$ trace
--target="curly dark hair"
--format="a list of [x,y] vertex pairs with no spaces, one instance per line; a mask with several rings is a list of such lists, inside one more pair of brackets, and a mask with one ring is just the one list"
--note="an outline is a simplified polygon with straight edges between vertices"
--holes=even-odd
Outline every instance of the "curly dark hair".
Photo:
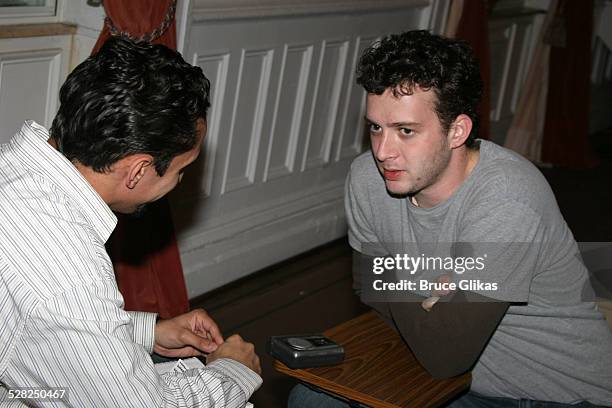
[[192,149],[197,141],[196,123],[198,118],[205,118],[209,103],[210,84],[200,68],[192,66],[184,61],[180,54],[164,46],[133,42],[124,38],[110,37],[96,54],[90,57],[74,69],[60,90],[60,107],[49,132],[60,150],[70,161],[76,161],[98,172],[107,172],[113,163],[127,156],[138,153],[147,153],[153,157],[156,171],[160,176],[164,174],[174,157]]
[[474,127],[464,145],[469,147],[473,146],[478,133],[478,125],[479,119],[478,106],[482,93],[482,82],[477,61],[474,56],[470,47],[466,42],[434,35],[424,30],[417,30],[392,35],[388,35],[365,50],[360,59],[357,71],[357,83],[363,86],[367,92],[380,95],[388,88],[392,89],[395,95],[408,95],[413,93],[415,87],[425,90],[432,89],[437,98],[435,109],[443,129],[447,132],[458,115],[465,114],[471,118]]

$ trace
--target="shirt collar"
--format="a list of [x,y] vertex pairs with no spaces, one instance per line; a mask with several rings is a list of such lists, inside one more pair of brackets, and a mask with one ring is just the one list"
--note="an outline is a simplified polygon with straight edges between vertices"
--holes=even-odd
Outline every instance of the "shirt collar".
[[51,181],[58,189],[72,200],[77,208],[89,222],[95,232],[105,243],[116,226],[117,218],[110,208],[91,185],[68,159],[47,142],[50,133],[42,126],[33,121],[29,120],[23,123],[21,130],[13,138],[11,144],[16,154],[19,155],[28,168]]

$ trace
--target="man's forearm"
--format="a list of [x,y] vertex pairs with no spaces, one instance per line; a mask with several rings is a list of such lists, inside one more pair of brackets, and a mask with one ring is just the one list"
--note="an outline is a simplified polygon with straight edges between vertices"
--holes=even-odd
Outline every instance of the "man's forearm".
[[[382,318],[399,331],[421,364],[436,378],[452,377],[468,370],[476,361],[508,308],[509,303],[494,301],[474,293],[458,292],[450,296],[450,301],[439,301],[429,313],[422,306],[422,302],[425,298],[416,294],[406,293],[401,302],[378,302],[366,301],[362,295],[361,300],[380,314]],[[357,294],[361,296],[362,288],[361,276],[364,271],[369,272],[374,258],[354,251],[353,256],[353,286]]]
[[390,303],[389,306],[396,326],[420,363],[436,378],[446,378],[458,375],[470,369],[478,359],[492,334],[507,310],[509,303],[493,301],[476,294],[459,292],[454,294],[453,300],[449,302],[439,302],[428,312],[422,307],[421,300],[425,299],[420,296],[412,302]]
[[358,253],[360,252],[353,251],[352,260],[353,284],[353,289],[356,295],[359,296],[361,301],[376,311],[389,325],[393,326],[393,322],[389,306],[387,302],[374,302],[365,300],[362,294],[362,283],[361,276],[364,263],[371,265],[371,257]]

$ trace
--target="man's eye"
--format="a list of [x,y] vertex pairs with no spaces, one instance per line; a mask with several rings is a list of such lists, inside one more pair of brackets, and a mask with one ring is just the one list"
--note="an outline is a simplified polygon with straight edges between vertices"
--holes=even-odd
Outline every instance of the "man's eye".
[[400,131],[402,134],[403,135],[408,136],[413,134],[413,130],[408,128],[401,128]]
[[370,124],[369,127],[369,131],[372,133],[376,133],[380,131],[381,129],[382,128],[378,125],[374,124]]

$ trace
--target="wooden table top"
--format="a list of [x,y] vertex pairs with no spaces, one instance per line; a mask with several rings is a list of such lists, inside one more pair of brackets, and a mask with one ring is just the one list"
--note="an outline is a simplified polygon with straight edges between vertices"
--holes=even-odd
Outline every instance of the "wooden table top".
[[439,406],[469,387],[472,375],[468,373],[446,380],[434,380],[417,361],[398,333],[397,333],[372,311],[324,332],[324,335],[332,339],[345,348],[345,359],[342,364],[334,366],[292,370],[280,362],[275,360],[276,370],[330,392],[375,408],[420,407]]

